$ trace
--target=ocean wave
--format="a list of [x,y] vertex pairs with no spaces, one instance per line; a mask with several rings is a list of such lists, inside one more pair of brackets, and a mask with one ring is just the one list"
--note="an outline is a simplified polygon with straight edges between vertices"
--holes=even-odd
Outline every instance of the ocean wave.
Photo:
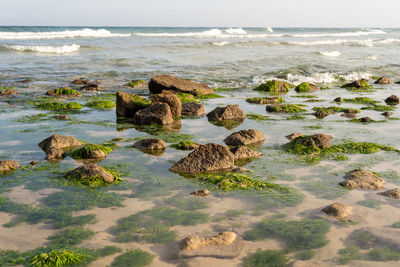
[[350,37],[357,36],[376,35],[380,35],[385,34],[387,33],[381,30],[368,30],[364,31],[347,32],[335,33],[328,33],[308,34],[294,34],[286,35],[290,37],[306,38],[310,38],[327,37]]
[[241,28],[235,28],[237,29],[231,28],[227,29],[224,31],[227,32],[229,34],[238,34],[240,35],[247,34],[247,32]]
[[318,53],[323,56],[328,57],[340,57],[341,55],[342,54],[338,51],[319,51]]
[[377,40],[371,40],[373,39],[360,40],[340,39],[336,39],[334,40],[320,40],[316,41],[296,42],[283,42],[281,43],[290,45],[309,46],[328,45],[332,45],[351,44],[361,46],[363,46],[372,47],[374,42]]
[[224,46],[229,44],[229,42],[225,41],[221,42],[212,42],[211,45],[218,46]]
[[75,44],[71,44],[73,45],[55,46],[29,46],[17,45],[13,45],[3,46],[6,48],[12,50],[24,52],[35,52],[39,53],[58,54],[64,54],[77,52],[80,50],[80,46]]
[[112,37],[127,37],[132,34],[123,34],[111,33],[110,31],[103,29],[97,29],[97,30],[86,28],[81,30],[67,30],[63,31],[43,32],[0,32],[0,40],[15,40],[48,39],[71,38],[91,38]]

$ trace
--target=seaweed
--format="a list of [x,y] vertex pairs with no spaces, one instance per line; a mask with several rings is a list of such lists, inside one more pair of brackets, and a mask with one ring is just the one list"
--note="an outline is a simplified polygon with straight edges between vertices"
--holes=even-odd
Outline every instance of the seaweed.
[[369,208],[377,209],[377,210],[381,209],[381,204],[383,203],[377,200],[371,199],[366,199],[362,200],[355,203]]
[[258,114],[253,113],[249,113],[245,115],[248,117],[246,118],[253,120],[268,120],[273,121],[271,120],[275,120],[277,119],[273,119],[269,116]]
[[278,250],[266,250],[256,249],[258,250],[254,253],[249,255],[244,259],[244,265],[242,266],[249,267],[282,267],[287,266],[288,261],[289,263],[289,258],[282,252]]
[[172,198],[165,199],[163,202],[166,204],[179,208],[185,211],[193,211],[201,209],[208,208],[208,203],[204,200],[192,198],[187,199],[189,198],[172,197]]
[[344,108],[335,106],[332,106],[328,107],[314,107],[313,110],[316,111],[321,110],[327,112],[329,114],[340,112],[345,112],[354,113],[356,114],[361,112],[360,110],[351,108]]
[[356,260],[359,259],[360,255],[359,251],[359,247],[354,245],[352,245],[338,251],[339,256],[340,254],[339,260],[340,264],[341,264],[345,265],[350,263],[352,260]]
[[102,151],[106,155],[112,152],[113,150],[113,148],[109,146],[93,144],[85,144],[85,145],[73,151],[70,155],[72,158],[77,159],[81,159],[85,158],[85,155],[93,155],[94,153],[94,151]]
[[368,97],[356,97],[354,98],[337,98],[333,101],[341,103],[339,102],[341,102],[357,104],[373,105],[373,106],[377,105],[380,101],[374,100]]
[[89,238],[95,234],[93,231],[85,229],[82,227],[72,227],[66,229],[59,233],[48,237],[49,242],[50,240],[50,245],[54,247],[59,247],[61,248],[76,245]]
[[382,112],[387,111],[391,111],[395,110],[395,107],[391,106],[383,105],[375,105],[371,106],[363,107],[360,109],[365,110],[372,110]]
[[298,113],[305,112],[306,110],[304,107],[304,105],[296,104],[280,104],[278,105],[270,105],[266,107],[267,112],[286,113]]
[[87,103],[86,106],[93,109],[98,109],[102,110],[111,109],[115,108],[116,106],[115,102],[114,102],[107,100],[96,100]]
[[302,83],[295,87],[295,91],[299,93],[302,92],[309,92],[313,89],[312,88],[308,82],[302,82]]
[[73,95],[74,96],[80,96],[81,94],[81,93],[75,90],[68,87],[64,88],[57,88],[53,90],[52,89],[53,94],[58,95],[69,96]]
[[322,181],[312,181],[302,182],[300,185],[303,189],[320,198],[329,199],[335,199],[344,195],[348,193],[350,191],[346,188],[341,186],[336,182],[338,181],[320,180]]
[[30,261],[30,266],[41,267],[64,266],[69,265],[73,265],[81,263],[85,260],[92,257],[92,255],[89,255],[72,250],[59,249],[61,250],[53,250],[49,252],[40,254],[34,257]]
[[199,145],[195,142],[189,140],[189,141],[184,140],[186,141],[181,141],[178,143],[172,145],[172,147],[173,147],[179,150],[190,150]]
[[281,81],[270,80],[262,84],[255,88],[253,89],[256,91],[261,91],[274,93],[287,92],[285,93],[289,92],[290,88],[292,88],[295,86],[291,84],[290,83]]
[[125,84],[124,85],[124,86],[131,87],[133,88],[139,86],[146,84],[147,83],[143,80],[133,80]]
[[249,231],[244,234],[244,239],[254,241],[261,240],[267,238],[276,238],[284,242],[287,251],[305,250],[319,248],[325,246],[328,242],[326,235],[329,231],[330,226],[325,220],[319,219],[312,220],[308,219],[303,219],[296,221],[286,221],[282,219],[272,217],[270,218],[266,218],[256,225],[254,229]]
[[126,252],[116,257],[112,263],[111,262],[111,267],[144,267],[149,265],[153,261],[154,255],[136,248],[135,250],[129,250]]
[[316,252],[312,250],[304,250],[306,251],[301,251],[297,253],[296,253],[295,257],[300,260],[303,260],[304,261],[312,259],[316,254]]
[[399,261],[400,259],[400,254],[399,252],[386,247],[378,247],[380,248],[375,248],[371,250],[367,253],[367,259],[371,261]]
[[283,98],[279,97],[253,97],[246,99],[246,102],[254,104],[263,104],[280,103],[285,102],[285,100]]
[[38,102],[34,104],[36,108],[44,110],[79,110],[83,108],[82,104],[75,102],[68,102],[64,103],[60,102]]

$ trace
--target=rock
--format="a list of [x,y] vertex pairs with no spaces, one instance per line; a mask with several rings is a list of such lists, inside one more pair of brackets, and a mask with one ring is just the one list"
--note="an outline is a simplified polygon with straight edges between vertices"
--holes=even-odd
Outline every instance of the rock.
[[88,83],[81,87],[80,90],[85,91],[98,91],[100,90],[100,86],[99,83],[95,82],[97,83]]
[[210,191],[206,189],[200,189],[202,190],[198,190],[190,193],[192,195],[203,197],[205,197],[209,195],[210,193]]
[[249,172],[249,170],[242,167],[237,167],[233,169],[232,172],[237,173],[242,173]]
[[383,188],[385,181],[377,175],[371,172],[363,170],[356,169],[348,173],[344,176],[345,181],[341,182],[340,185],[344,186],[350,189],[368,189],[377,190]]
[[182,105],[182,115],[185,116],[201,116],[205,115],[205,113],[204,106],[201,104],[190,102],[191,103],[186,103]]
[[4,95],[2,96],[6,95],[8,96],[12,95],[16,95],[19,94],[19,93],[12,89],[6,89],[4,90],[0,90],[0,95]]
[[391,117],[389,116],[393,115],[393,112],[387,111],[384,112],[380,114],[386,117]]
[[345,113],[341,114],[341,117],[349,118],[353,119],[358,117],[356,114],[352,113]]
[[301,137],[305,136],[304,134],[300,133],[295,133],[285,136],[289,141],[291,141],[299,137]]
[[358,119],[361,121],[359,122],[368,123],[372,121],[373,120],[369,117],[365,117]]
[[382,77],[378,79],[375,81],[375,84],[391,84],[392,82],[392,80],[386,77]]
[[185,157],[173,165],[169,170],[173,172],[180,173],[193,174],[205,172],[222,171],[232,170],[234,167],[234,156],[231,152],[228,147],[220,145],[209,143],[211,144],[201,145],[196,149]]
[[46,92],[46,95],[56,97],[65,97],[63,98],[70,97],[74,97],[81,96],[81,94],[80,93],[76,91],[71,89],[71,88],[67,86],[68,87],[60,88],[58,89],[63,89],[64,92],[68,92],[68,94],[64,93],[66,94],[61,93],[57,93],[57,89],[53,89]]
[[163,91],[162,93],[157,95],[153,95],[151,98],[153,104],[158,103],[165,103],[169,105],[173,116],[177,117],[181,117],[182,108],[182,104],[180,98],[176,95],[173,93],[169,91]]
[[100,178],[105,182],[107,183],[111,183],[115,180],[115,176],[110,173],[106,171],[101,167],[95,164],[86,164],[84,165],[79,167],[67,173],[66,172],[66,177],[72,177],[82,179],[82,180],[93,177]]
[[344,98],[342,97],[338,97],[334,99],[334,101],[340,103],[344,102]]
[[33,78],[26,78],[28,79],[24,79],[17,81],[20,83],[29,83],[34,82],[37,80]]
[[63,136],[61,135],[55,134],[41,141],[38,145],[46,154],[46,159],[51,160],[57,159],[61,159],[64,157],[64,153],[63,149],[82,146],[82,142],[79,141],[79,140],[72,136]]
[[217,107],[206,115],[209,121],[234,120],[241,121],[245,119],[246,118],[246,114],[239,108],[239,105],[228,105],[225,107]]
[[345,205],[341,203],[337,202],[334,203],[322,209],[323,212],[330,216],[334,217],[339,220],[343,220],[343,219],[348,217],[351,216],[352,211],[353,209],[351,206]]
[[136,112],[149,106],[150,106],[151,102],[151,101],[134,94],[130,94],[120,91],[119,90],[116,94],[116,111],[117,117],[123,117],[132,118],[135,114]]
[[17,161],[11,160],[0,160],[0,173],[3,173],[15,170],[19,168],[19,163]]
[[314,114],[315,117],[320,119],[324,118],[329,115],[329,113],[321,109],[318,109]]
[[68,118],[68,116],[66,115],[56,115],[54,118],[57,120],[67,120]]
[[352,114],[357,114],[359,111],[355,109],[343,109],[343,111],[342,109],[343,113]]
[[306,136],[296,139],[296,141],[295,146],[299,144],[309,147],[326,148],[331,147],[331,136],[324,134],[313,134],[315,135]]
[[140,150],[151,151],[158,150],[162,150],[166,149],[167,146],[163,140],[156,138],[145,138],[147,139],[142,139],[134,143],[133,147],[138,149]]
[[378,194],[389,197],[397,199],[400,199],[400,190],[399,188],[395,188],[395,189],[388,190],[384,192],[378,193]]
[[235,146],[254,145],[261,145],[264,143],[265,139],[265,135],[261,132],[257,130],[251,129],[247,129],[249,130],[243,130],[233,133],[224,139],[224,143],[229,146]]
[[214,90],[209,87],[204,83],[199,83],[186,80],[169,75],[159,75],[151,78],[151,79],[148,85],[149,89],[152,94],[160,94],[163,90],[167,90],[177,92],[187,93],[195,95],[210,94],[214,93]]
[[368,83],[366,79],[360,79],[362,80],[357,80],[353,82],[349,83],[346,84],[342,86],[342,88],[346,88],[367,89],[372,87],[368,84]]
[[262,156],[262,153],[259,152],[251,149],[245,146],[239,146],[237,147],[233,147],[229,150],[233,153],[235,161],[236,160],[249,158],[253,158]]
[[78,78],[80,79],[76,79],[71,82],[72,84],[79,85],[85,85],[89,84],[89,80],[82,78]]
[[40,163],[40,161],[34,160],[30,162],[29,161],[29,165],[36,165]]
[[233,258],[239,256],[240,252],[243,247],[243,241],[236,233],[227,231],[214,236],[203,238],[197,235],[193,235],[183,240],[180,255],[186,257],[206,257],[229,258]]
[[400,99],[399,97],[395,95],[393,95],[389,96],[389,97],[385,99],[385,103],[388,105],[396,105],[400,103]]
[[157,104],[153,104],[146,108],[137,111],[134,117],[134,121],[136,124],[143,125],[147,125],[154,124],[163,125],[172,124],[174,121],[171,110],[168,104],[164,103],[155,103]]

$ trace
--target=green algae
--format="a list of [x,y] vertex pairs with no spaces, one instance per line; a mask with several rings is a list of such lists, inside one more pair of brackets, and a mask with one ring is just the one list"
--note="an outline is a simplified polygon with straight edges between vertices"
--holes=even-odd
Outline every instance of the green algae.
[[25,115],[21,117],[18,119],[14,120],[14,122],[27,123],[32,123],[34,122],[48,120],[47,114],[43,113],[38,113],[40,114],[30,115]]
[[307,117],[299,115],[292,115],[286,118],[288,120],[303,120],[307,118]]
[[[90,177],[82,177],[80,173],[76,172],[75,174],[67,176],[64,177],[70,181],[65,183],[65,184],[70,185],[87,186],[92,188],[97,187],[105,186],[106,185],[110,185],[110,183],[109,182],[105,182],[103,178],[99,175],[94,176]],[[110,174],[114,176],[114,180],[112,183],[114,184],[122,181],[122,178],[120,178],[117,172],[109,170],[103,167],[101,167],[103,170]]]
[[363,107],[360,109],[365,110],[372,110],[382,112],[387,111],[391,111],[395,110],[395,107],[391,106],[381,105],[372,105],[374,106]]
[[325,246],[328,242],[326,235],[329,231],[330,225],[325,220],[319,219],[312,220],[308,219],[303,219],[296,221],[286,221],[282,219],[271,217],[263,220],[255,226],[255,228],[245,233],[244,238],[245,240],[256,241],[268,238],[275,238],[284,242],[286,250],[289,251],[306,250],[319,248]]
[[198,102],[202,100],[212,99],[219,98],[223,98],[223,96],[216,94],[213,93],[209,94],[203,94],[200,92],[199,91],[197,95],[194,95],[192,94],[179,92],[175,94],[178,96],[182,103]]
[[66,247],[76,245],[81,243],[82,241],[87,239],[91,237],[96,233],[92,231],[85,229],[82,227],[72,227],[66,229],[59,233],[48,237],[48,239],[50,242],[50,246],[59,247]]
[[181,142],[172,145],[172,147],[173,147],[179,150],[189,150],[194,149],[192,148],[198,146],[198,144],[196,142],[184,140],[185,141],[179,141]]
[[354,245],[352,245],[342,249],[341,248],[338,252],[339,256],[339,262],[340,264],[345,265],[349,264],[351,261],[359,259],[360,256],[359,247]]
[[179,209],[175,209],[164,206],[159,206],[148,210],[137,213],[121,219],[118,221],[118,225],[115,227],[116,239],[119,242],[144,241],[150,243],[160,244],[170,242],[176,239],[177,235],[174,231],[170,230],[169,227],[177,225],[195,225],[208,222],[208,214],[202,213],[195,211],[183,211]]
[[86,106],[93,109],[101,109],[99,110],[112,109],[116,107],[116,103],[108,100],[96,100],[87,103]]
[[278,105],[270,105],[266,107],[267,112],[286,113],[298,113],[305,112],[306,110],[304,107],[304,105],[296,104],[280,104]]
[[344,88],[352,90],[358,90],[367,89],[371,89],[372,87],[373,86],[369,85],[367,81],[363,79],[359,80],[359,83],[360,87],[356,87],[355,88],[354,83],[350,83],[342,85],[341,88]]
[[132,94],[131,96],[130,94],[130,100],[135,104],[133,105],[139,109],[142,109],[147,107],[151,105],[151,101],[138,95],[134,94]]
[[360,110],[351,108],[344,108],[335,106],[331,106],[329,107],[314,107],[313,110],[316,111],[321,110],[326,112],[330,114],[340,112],[347,112],[356,114],[361,112]]
[[81,93],[73,89],[66,87],[68,88],[59,88],[52,90],[55,95],[70,96],[81,96]]
[[58,250],[53,250],[47,253],[42,253],[34,257],[30,260],[30,265],[32,266],[39,267],[43,267],[62,266],[73,265],[78,264],[84,261],[88,256],[85,254],[70,250],[67,250],[62,249]]
[[304,92],[309,92],[313,89],[312,88],[308,82],[302,82],[302,83],[295,87],[295,91],[299,93]]
[[163,200],[163,204],[164,203],[171,206],[176,207],[185,211],[193,211],[207,208],[209,207],[208,203],[204,200],[199,199],[195,198],[189,198],[174,197]]
[[400,227],[400,222],[396,222],[391,225],[392,228],[396,228],[399,229]]
[[364,206],[370,208],[377,209],[377,210],[381,209],[382,202],[378,201],[379,200],[369,199],[366,199],[356,202],[356,204]]
[[339,185],[337,181],[327,180],[322,180],[320,181],[308,181],[300,183],[301,188],[315,196],[319,198],[328,199],[336,199],[343,196],[349,192],[349,189],[346,188]]
[[195,136],[191,134],[173,133],[162,133],[154,136],[161,139],[162,140],[167,143],[178,143],[182,141],[185,141],[193,139]]
[[280,93],[284,92],[285,93],[289,92],[290,88],[292,88],[295,86],[287,82],[278,81],[272,80],[270,80],[262,84],[255,88],[253,90],[260,91],[275,93]]
[[258,250],[254,253],[249,255],[245,258],[243,262],[244,262],[243,266],[246,267],[284,267],[288,265],[289,259],[285,254],[285,253],[278,250],[266,250],[256,249]]
[[139,86],[147,84],[147,82],[143,80],[133,80],[123,85],[125,86],[134,88]]
[[380,248],[375,248],[367,252],[367,260],[374,261],[384,261],[382,262],[391,261],[399,261],[400,259],[400,254],[399,252],[389,248],[385,247],[378,247]]
[[279,97],[252,97],[247,99],[246,98],[246,102],[254,104],[264,104],[277,103],[281,103],[286,101],[283,98]]
[[75,102],[68,102],[64,103],[60,102],[36,102],[38,103],[34,104],[36,108],[44,110],[79,110],[83,108],[83,105],[79,103]]
[[358,97],[354,98],[345,98],[340,101],[337,99],[333,100],[336,102],[341,103],[341,102],[348,103],[358,104],[371,105],[376,105],[381,102],[380,101],[374,100],[368,97]]
[[113,148],[109,146],[94,144],[86,144],[83,146],[73,151],[70,155],[72,158],[77,159],[84,159],[85,157],[85,155],[93,155],[95,151],[101,151],[105,153],[105,155],[107,155],[113,151]]
[[307,250],[305,251],[301,251],[297,253],[296,253],[295,257],[300,260],[305,261],[309,260],[315,257],[316,253],[315,251],[311,250]]
[[253,113],[249,113],[245,115],[247,116],[247,118],[252,120],[261,121],[275,120],[277,119],[273,119],[269,116],[258,114]]
[[149,265],[153,262],[154,255],[136,248],[135,250],[129,250],[126,252],[116,257],[113,261],[110,266],[113,267],[144,267]]
[[291,97],[300,98],[309,98],[307,99],[317,98],[317,96],[315,95],[296,95]]

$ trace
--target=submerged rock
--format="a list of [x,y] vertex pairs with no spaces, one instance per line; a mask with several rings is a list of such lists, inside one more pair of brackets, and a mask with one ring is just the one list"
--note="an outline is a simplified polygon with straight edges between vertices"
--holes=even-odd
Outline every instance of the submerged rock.
[[341,117],[349,118],[354,119],[358,117],[356,114],[352,113],[345,113],[341,114]]
[[210,193],[211,192],[207,189],[200,189],[202,190],[198,190],[190,193],[192,195],[203,197],[205,197],[209,195]]
[[335,217],[336,219],[341,220],[342,220],[350,216],[351,216],[353,208],[351,206],[345,205],[341,203],[337,202],[334,203],[328,206],[321,210],[329,216]]
[[138,149],[141,150],[149,151],[162,150],[166,149],[167,146],[163,140],[156,138],[145,138],[147,139],[142,139],[134,143],[133,147]]
[[260,145],[264,143],[265,139],[265,135],[261,132],[257,130],[251,129],[247,129],[249,130],[243,130],[233,133],[224,139],[224,143],[229,146],[234,146],[253,145]]
[[297,138],[295,141],[295,146],[300,145],[302,145],[308,147],[327,148],[332,146],[331,141],[332,137],[326,134],[313,134],[315,135],[306,136]]
[[89,84],[89,80],[84,78],[80,78],[78,79],[74,79],[71,83],[71,84],[80,85],[85,85]]
[[393,112],[387,111],[384,112],[380,114],[386,117],[391,117],[389,116],[393,115]]
[[79,91],[74,90],[69,87],[65,87],[63,88],[59,88],[50,90],[46,92],[46,95],[56,97],[76,97],[81,96],[81,93],[77,92]]
[[315,117],[321,119],[327,117],[330,113],[327,112],[321,109],[318,109],[314,114]]
[[203,238],[197,235],[193,235],[183,240],[180,255],[186,257],[206,257],[229,258],[233,258],[239,256],[240,252],[243,247],[243,241],[236,233],[232,232],[223,232],[219,234],[214,236]]
[[233,153],[235,161],[236,160],[249,158],[253,158],[262,156],[262,153],[259,152],[251,149],[245,146],[239,146],[237,147],[233,147],[229,150]]
[[351,189],[368,189],[377,190],[383,188],[385,181],[377,175],[369,171],[356,169],[348,173],[344,176],[345,181],[341,182],[340,185],[344,186]]
[[167,90],[177,92],[187,93],[195,95],[210,94],[214,93],[214,90],[204,83],[199,83],[179,78],[169,75],[159,75],[151,78],[151,79],[148,85],[149,89],[152,94],[160,94],[163,90]]
[[245,168],[241,167],[237,167],[233,169],[232,172],[237,173],[244,173],[249,172],[249,170]]
[[344,102],[344,98],[342,97],[338,97],[334,99],[334,101],[340,103]]
[[368,84],[368,83],[366,79],[360,79],[362,80],[357,80],[353,82],[349,83],[346,84],[342,86],[342,88],[346,88],[363,89],[368,89],[372,87]]
[[173,116],[177,117],[181,117],[182,113],[182,105],[181,101],[179,97],[173,93],[169,91],[164,91],[160,94],[155,95],[151,96],[152,104],[159,103],[165,103],[169,105]]
[[84,165],[79,167],[65,174],[68,179],[87,181],[92,181],[101,179],[103,182],[108,183],[112,183],[116,178],[114,175],[108,172],[101,167],[95,164],[86,164]]
[[305,136],[304,134],[300,133],[292,133],[292,134],[285,136],[289,141],[291,141],[299,137],[301,137]]
[[80,90],[85,91],[98,91],[100,90],[100,86],[98,82],[94,82],[96,83],[88,83],[81,87]]
[[259,91],[271,92],[273,93],[284,94],[288,92],[293,85],[292,85],[287,82],[273,80],[269,80],[255,88],[254,89],[254,90]]
[[17,161],[11,160],[0,160],[0,173],[3,173],[15,170],[19,168],[19,163]]
[[201,145],[196,149],[185,157],[173,165],[169,170],[173,172],[187,174],[193,174],[205,172],[226,171],[232,170],[234,167],[234,156],[228,147],[220,145],[209,143],[211,144]]
[[391,84],[392,82],[392,80],[386,77],[382,77],[378,79],[375,81],[375,84]]
[[19,93],[12,89],[6,89],[4,90],[0,90],[0,95],[4,96],[4,95],[8,96],[12,95],[16,95],[19,94]]
[[400,103],[400,99],[399,97],[395,95],[393,95],[389,96],[389,97],[385,99],[385,103],[388,105],[396,105]]
[[55,134],[41,141],[38,145],[46,154],[46,159],[50,160],[54,160],[61,159],[64,157],[64,149],[76,147],[79,147],[83,145],[79,140],[72,136],[66,136]]
[[384,192],[378,193],[378,194],[392,198],[399,199],[400,199],[400,190],[399,188],[395,188],[395,189],[388,190]]
[[135,114],[136,112],[149,106],[150,106],[151,102],[151,101],[134,94],[130,94],[120,91],[116,93],[116,111],[117,117],[123,117],[132,118]]
[[300,93],[301,92],[308,92],[318,90],[319,88],[315,85],[311,83],[305,82],[302,83],[295,87],[295,91]]
[[205,113],[204,106],[201,104],[190,102],[191,103],[186,103],[182,105],[182,115],[185,116],[201,116],[205,115]]
[[373,120],[369,117],[362,117],[364,118],[360,118],[359,121],[364,123],[368,123],[372,121]]
[[165,103],[155,103],[157,104],[153,104],[146,108],[140,110],[135,113],[134,117],[134,121],[136,124],[143,125],[147,125],[154,124],[163,125],[172,124],[174,121],[171,110],[169,105]]
[[57,120],[67,120],[68,118],[68,116],[66,115],[56,115],[54,118]]
[[225,107],[217,107],[206,115],[209,121],[219,121],[226,120],[237,121],[241,121],[245,119],[246,118],[246,114],[239,108],[239,105],[228,105]]

